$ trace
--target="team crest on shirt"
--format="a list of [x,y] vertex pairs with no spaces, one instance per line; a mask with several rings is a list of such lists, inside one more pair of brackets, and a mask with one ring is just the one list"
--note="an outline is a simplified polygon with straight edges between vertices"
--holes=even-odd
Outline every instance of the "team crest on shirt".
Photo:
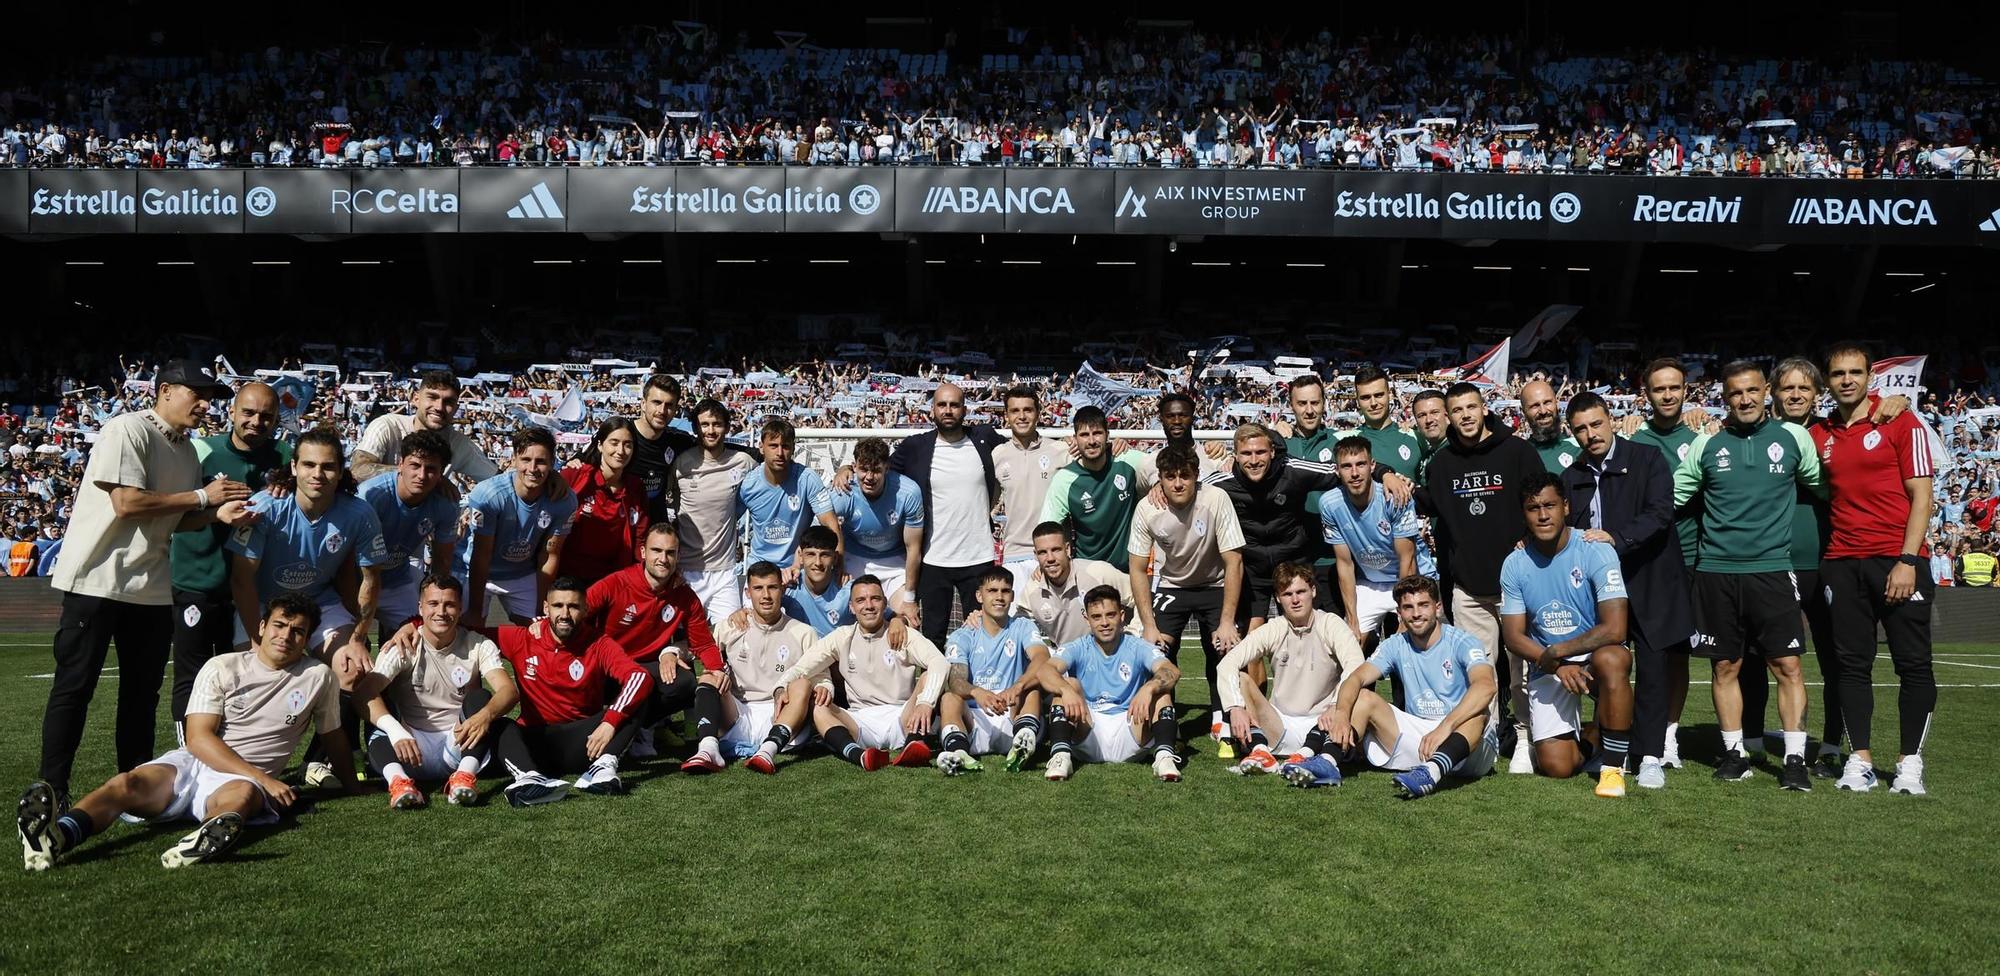
[[1558,460],[1561,466],[1566,468],[1572,465],[1573,461],[1573,456],[1567,452],[1563,452],[1558,455]]
[[1677,460],[1684,461],[1692,442],[1680,444],[1676,449]]
[[432,534],[435,527],[433,519],[425,518],[418,523],[417,532],[420,537],[428,537]]
[[1408,445],[1400,445],[1398,449],[1400,458],[1406,461],[1411,459],[1412,455],[1412,451]]
[[1766,454],[1770,461],[1774,464],[1782,460],[1784,452],[1782,446],[1776,443],[1772,443],[1767,446]]
[[1127,490],[1129,482],[1123,473],[1114,474],[1113,482],[1114,486],[1118,491],[1123,492]]
[[580,514],[588,515],[594,513],[594,507],[595,499],[593,498],[585,501],[580,509]]
[[789,645],[780,644],[776,650],[775,654],[776,658],[780,665],[784,665],[789,659],[791,652]]
[[1581,588],[1584,582],[1584,574],[1580,567],[1571,567],[1569,571],[1569,576],[1570,584],[1573,589]]
[[1117,672],[1118,676],[1121,681],[1128,681],[1132,678],[1133,670],[1130,663],[1121,661],[1117,667]]
[[1014,639],[1010,638],[1003,642],[1001,649],[1002,656],[1013,656],[1017,651],[1017,643]]
[[1039,466],[1045,478],[1051,466],[1051,459],[1046,455],[1040,455],[1038,459]]
[[1191,528],[1193,534],[1198,537],[1205,536],[1207,529],[1205,520],[1198,518],[1193,521]]
[[899,511],[891,511],[887,521],[889,526],[895,526],[899,524],[901,520],[901,515]]
[[548,511],[541,511],[537,519],[537,527],[540,529],[548,529],[551,523],[552,517]]
[[1332,452],[1330,448],[1321,448],[1318,454],[1318,460],[1323,463],[1331,461],[1332,457]]
[[895,651],[891,648],[885,646],[882,652],[882,659],[885,667],[894,667],[896,664]]
[[661,614],[661,619],[663,623],[671,623],[674,619],[676,615],[676,609],[672,604],[668,604],[662,607]]
[[1386,536],[1390,531],[1390,523],[1386,518],[1378,520],[1377,527],[1379,532]]
[[[1833,451],[1835,440],[1830,433],[1825,440],[1822,447],[1821,456],[1823,462],[1830,462]],[[1868,436],[1875,436],[1872,433]]]
[[323,548],[326,553],[333,554],[339,551],[344,539],[340,533],[336,530],[330,530],[323,543]]
[[304,690],[295,688],[287,694],[286,702],[289,713],[295,715],[303,711],[306,704],[306,696]]
[[585,667],[583,661],[579,659],[574,659],[570,664],[568,672],[572,681],[581,681],[585,673]]
[[1882,441],[1882,437],[1880,432],[1875,430],[1871,430],[1864,436],[1863,441],[1864,449],[1872,451],[1880,445]]
[[1447,679],[1451,678],[1454,670],[1454,662],[1447,657],[1441,661],[1441,669],[1444,675]]
[[463,688],[469,681],[471,676],[469,670],[462,665],[455,665],[449,675],[450,682],[456,688]]

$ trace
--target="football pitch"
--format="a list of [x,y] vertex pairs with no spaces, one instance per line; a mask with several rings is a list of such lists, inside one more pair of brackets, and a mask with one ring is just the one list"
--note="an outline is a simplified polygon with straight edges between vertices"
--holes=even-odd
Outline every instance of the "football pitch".
[[[1688,763],[1662,792],[1599,800],[1586,779],[1558,782],[1501,773],[1415,802],[1396,798],[1385,773],[1360,772],[1339,789],[1304,791],[1228,774],[1202,737],[1181,784],[1154,783],[1146,765],[1086,766],[1067,784],[999,769],[948,780],[931,769],[864,772],[821,753],[785,761],[774,778],[736,768],[702,779],[678,773],[678,758],[626,764],[630,795],[511,810],[490,778],[484,807],[390,812],[382,795],[331,799],[277,829],[256,833],[222,862],[168,873],[157,856],[189,827],[114,826],[44,876],[0,866],[0,901],[9,907],[0,973],[207,972],[939,973],[1559,972],[1992,973],[2000,948],[1991,912],[2000,888],[1994,842],[2000,778],[1983,747],[2000,733],[2000,644],[1939,647],[1940,704],[1927,752],[1929,796],[1853,795],[1817,779],[1810,795],[1781,793],[1768,763],[1747,783],[1714,782],[1710,762],[1719,745],[1705,684],[1693,689],[1682,739]],[[33,777],[51,660],[46,634],[0,634],[0,781],[10,798]],[[74,783],[80,793],[112,773],[110,730],[116,671],[101,683]],[[1886,655],[1877,668],[1877,768],[1894,764],[1895,694]],[[1204,710],[1199,647],[1182,647],[1184,713]],[[161,750],[174,741],[162,707]]]

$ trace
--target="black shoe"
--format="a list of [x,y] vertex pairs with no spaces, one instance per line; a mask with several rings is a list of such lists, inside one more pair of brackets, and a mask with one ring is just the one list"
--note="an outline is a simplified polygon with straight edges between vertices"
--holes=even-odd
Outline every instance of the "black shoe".
[[162,867],[173,869],[209,861],[232,849],[240,838],[245,825],[245,819],[238,813],[228,812],[211,818],[204,822],[194,831],[186,835],[173,847],[161,854]]
[[1836,753],[1822,753],[1810,767],[1810,774],[1816,778],[1837,779],[1843,775],[1844,769],[1842,756]]
[[1801,792],[1811,792],[1812,788],[1810,775],[1803,756],[1794,755],[1785,757],[1779,777],[1780,789]]
[[25,789],[17,803],[17,831],[23,846],[24,866],[29,871],[47,871],[61,858],[63,846],[63,835],[55,826],[55,821],[67,808],[47,783],[38,782]]
[[1720,757],[1713,774],[1715,779],[1726,781],[1740,781],[1749,779],[1754,775],[1748,760],[1742,753],[1733,750]]

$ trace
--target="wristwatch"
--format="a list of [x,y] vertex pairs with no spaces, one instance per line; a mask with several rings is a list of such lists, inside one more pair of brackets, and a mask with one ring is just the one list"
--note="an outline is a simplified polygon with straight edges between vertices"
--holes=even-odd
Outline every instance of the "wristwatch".
[[1908,553],[1904,553],[1898,556],[1898,562],[1917,568],[1921,569],[1925,567],[1925,561],[1920,557],[1914,554]]

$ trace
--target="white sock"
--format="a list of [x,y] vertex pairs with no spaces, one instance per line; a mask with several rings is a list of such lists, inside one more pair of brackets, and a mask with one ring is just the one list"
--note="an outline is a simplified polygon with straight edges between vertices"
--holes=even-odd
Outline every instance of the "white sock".
[[1722,730],[1721,735],[1723,748],[1726,753],[1741,753],[1743,744],[1743,734],[1740,730]]
[[1784,755],[1787,760],[1795,756],[1804,759],[1807,738],[1807,733],[1802,730],[1785,730],[1783,734],[1784,746]]
[[1677,738],[1679,727],[1678,722],[1668,724],[1665,735],[1665,739],[1668,743],[1677,745]]
[[458,772],[471,773],[477,774],[481,764],[478,757],[474,756],[464,756],[459,762],[457,768]]
[[393,762],[386,765],[382,770],[382,774],[385,779],[392,782],[399,778],[406,778],[407,774],[403,766],[397,762]]
[[774,760],[777,751],[775,745],[767,739],[758,747],[757,754],[767,760]]
[[713,736],[705,736],[699,743],[698,751],[711,754],[719,754],[719,742],[717,738]]
[[1223,718],[1223,713],[1219,711],[1211,711],[1211,728],[1220,730],[1214,734],[1217,739],[1232,739],[1231,726]]
[[1661,763],[1661,758],[1656,756],[1646,756],[1641,758],[1640,766],[1642,767],[1649,763],[1657,765]]

